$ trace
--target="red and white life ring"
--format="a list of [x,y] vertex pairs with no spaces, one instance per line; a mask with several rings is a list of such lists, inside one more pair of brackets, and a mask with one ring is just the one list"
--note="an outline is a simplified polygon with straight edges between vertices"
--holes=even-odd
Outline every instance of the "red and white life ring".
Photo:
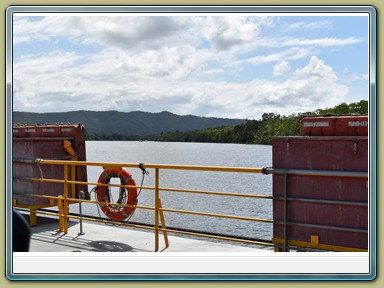
[[[109,190],[109,186],[98,186],[97,191],[97,198],[99,202],[107,202],[104,204],[99,204],[101,209],[105,215],[109,218],[113,220],[121,221],[129,217],[134,211],[136,207],[127,207],[114,205],[113,203],[132,205],[136,205],[138,201],[137,198],[137,189],[129,187],[125,188],[120,188],[120,192],[119,199],[115,202],[111,202]],[[98,179],[98,183],[103,184],[109,184],[111,178],[120,178],[121,185],[126,185],[137,186],[130,172],[123,168],[121,169],[105,169],[101,174]]]

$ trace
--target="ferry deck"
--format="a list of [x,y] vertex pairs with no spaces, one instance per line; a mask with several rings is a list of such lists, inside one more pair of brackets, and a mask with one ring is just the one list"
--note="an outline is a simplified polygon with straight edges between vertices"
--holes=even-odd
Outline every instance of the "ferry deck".
[[[154,233],[130,228],[124,229],[118,226],[108,225],[97,223],[92,223],[84,221],[80,224],[80,221],[69,221],[67,234],[58,231],[58,223],[57,219],[45,217],[38,217],[38,225],[31,228],[31,234],[29,252],[154,252]],[[263,249],[258,246],[249,245],[245,246],[235,245],[228,242],[217,242],[187,238],[173,235],[168,235],[169,246],[167,248],[164,241],[160,241],[159,252],[265,252],[274,250]]]

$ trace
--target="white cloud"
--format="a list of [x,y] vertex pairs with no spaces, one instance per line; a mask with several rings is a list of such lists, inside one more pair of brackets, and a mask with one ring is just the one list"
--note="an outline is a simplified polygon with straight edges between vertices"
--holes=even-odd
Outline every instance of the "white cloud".
[[44,17],[41,19],[39,18],[19,17],[15,16],[14,19],[13,30],[13,36],[16,41],[15,43],[29,42],[33,40],[41,42],[42,41],[50,41],[52,37],[64,36],[69,37],[80,36],[83,32],[77,22],[75,17],[64,16]]
[[67,16],[50,16],[44,17],[41,21],[37,21],[33,18],[15,17],[14,28],[14,37],[18,43],[34,40],[39,41],[47,41],[59,37],[75,37],[84,44],[89,45],[94,44],[118,47],[132,50],[142,48],[144,46],[150,47],[150,49],[158,47],[159,41],[163,40],[166,38],[176,37],[180,28],[188,23],[181,18],[160,16],[156,17],[118,16]]
[[[141,110],[153,112],[168,110],[180,114],[191,114],[220,117],[258,118],[266,109],[283,114],[309,110],[313,107],[331,106],[331,102],[337,105],[347,92],[347,88],[337,83],[337,77],[334,71],[321,60],[313,56],[308,64],[294,72],[294,78],[279,82],[262,79],[256,79],[246,83],[237,83],[224,81],[206,82],[193,78],[179,77],[187,72],[150,69],[144,63],[154,55],[129,58],[129,53],[117,56],[116,51],[105,52],[82,65],[74,65],[82,57],[69,53],[53,54],[46,57],[24,59],[23,63],[15,64],[14,106],[16,111],[40,111],[44,112],[78,110],[115,110],[124,111]],[[175,55],[161,64],[171,69],[181,56]],[[33,67],[39,67],[38,73],[34,73]],[[279,65],[287,67],[289,63],[283,62]],[[172,56],[177,51],[169,51]],[[163,71],[165,75],[156,75]],[[144,73],[153,77],[145,77]]]
[[[14,110],[19,111],[44,112],[79,110],[114,110],[125,111],[140,110],[154,112],[166,110],[179,114],[194,114],[204,116],[225,117],[258,118],[266,111],[287,114],[332,106],[340,103],[349,91],[330,64],[316,56],[308,57],[327,47],[342,46],[360,43],[361,39],[356,37],[342,38],[321,37],[313,39],[303,37],[297,38],[262,37],[262,27],[274,25],[273,18],[221,17],[77,17],[63,16],[38,19],[20,18],[15,23],[15,46],[25,43],[53,44],[49,54],[42,51],[32,54],[21,53],[14,63]],[[244,80],[240,74],[257,63],[268,65],[275,76],[284,75],[285,81],[278,81],[265,75],[256,77],[250,74]],[[80,50],[65,51],[64,46],[70,42],[75,47],[82,46]],[[81,45],[88,47],[99,47],[96,52],[90,52]]]
[[310,54],[310,50],[298,47],[293,47],[295,48],[289,48],[288,50],[284,50],[279,52],[273,53],[266,55],[262,55],[253,57],[248,60],[249,63],[258,64],[268,63],[273,62],[278,62],[286,60],[295,60],[302,59],[306,57]]
[[221,17],[215,16],[213,17],[208,17],[204,24],[203,33],[210,42],[215,49],[220,50],[225,50],[229,49],[234,46],[243,44],[244,42],[248,42],[254,39],[259,33],[259,26],[251,20],[250,22],[247,18],[237,17]]
[[177,37],[179,29],[184,25],[183,21],[179,21],[179,18],[175,17],[166,17],[162,16],[152,17],[141,17],[125,16],[123,17],[104,17],[100,18],[90,17],[80,18],[81,26],[87,33],[88,37],[86,41],[88,43],[101,41],[104,45],[109,46],[118,47],[130,50],[149,49],[153,49],[164,45],[168,40],[172,46],[172,37]]
[[285,36],[283,37],[266,37],[258,39],[257,46],[262,47],[272,48],[295,47],[307,48],[310,47],[317,47],[323,49],[329,47],[339,47],[363,43],[367,40],[357,37],[351,37],[345,38],[331,37],[313,38],[305,37],[307,38],[301,37],[289,37]]
[[288,115],[292,113],[304,112],[319,108],[324,108],[339,104],[348,92],[348,87],[338,83],[338,79],[336,74],[330,66],[325,65],[324,61],[314,56],[310,60],[307,65],[299,69],[294,72],[294,77],[282,82],[266,80],[267,79],[255,79],[246,85],[239,85],[235,87],[227,87],[222,91],[221,98],[226,98],[228,102],[231,96],[236,99],[231,105],[227,103],[227,114],[231,110],[242,111],[247,117],[254,118],[266,111],[278,113],[284,115]]
[[281,61],[274,65],[273,70],[273,75],[278,76],[282,75],[290,69],[290,63],[287,61]]
[[326,37],[324,38],[309,39],[301,38],[288,38],[277,40],[281,44],[278,44],[282,47],[287,46],[315,46],[326,47],[343,46],[355,44],[363,42],[365,40],[358,38],[354,37],[342,38],[334,38]]
[[323,20],[325,21],[313,22],[299,22],[293,23],[289,25],[282,30],[287,31],[289,31],[299,29],[315,30],[316,29],[326,29],[328,30],[333,28],[333,23],[330,21]]
[[333,71],[332,67],[325,65],[324,61],[320,59],[319,60],[316,56],[312,56],[309,61],[308,65],[303,68],[297,69],[294,74],[295,76],[300,77],[312,77],[320,79],[337,80],[337,76],[335,72]]
[[59,37],[70,36],[83,38],[83,43],[89,45],[95,43],[132,50],[147,49],[154,49],[160,46],[172,46],[186,41],[198,43],[206,38],[215,50],[226,50],[255,40],[259,33],[262,26],[273,26],[273,17],[223,17],[219,16],[197,17],[179,17],[157,16],[152,17],[142,16],[130,16],[106,16],[102,17],[88,16],[48,16],[39,21],[32,20],[24,17],[16,18],[14,28],[14,37],[18,43],[31,40],[46,41],[53,37]]

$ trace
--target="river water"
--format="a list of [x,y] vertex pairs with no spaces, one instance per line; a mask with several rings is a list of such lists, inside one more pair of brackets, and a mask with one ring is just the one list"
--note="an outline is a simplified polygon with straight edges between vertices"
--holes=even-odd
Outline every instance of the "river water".
[[[218,144],[210,143],[180,143],[140,141],[86,141],[87,161],[162,164],[247,167],[270,167],[272,163],[272,147],[267,145]],[[160,170],[160,187],[196,189],[272,196],[272,179],[270,175],[243,173]],[[161,190],[160,195],[163,208],[188,210],[260,218],[272,220],[272,204],[271,200],[182,193],[174,193]],[[272,224],[233,220],[175,213],[164,213],[167,227],[182,228],[255,238],[271,240],[272,236]],[[137,208],[129,221],[154,224],[154,212]],[[154,206],[154,191],[148,190],[142,190],[139,196],[138,205]],[[95,204],[83,204],[82,209],[84,214],[88,215],[105,217]],[[88,167],[88,182],[96,182],[102,171],[101,167]],[[148,169],[149,173],[144,179],[143,186],[154,186],[154,169]],[[138,186],[142,179],[142,171],[137,168],[129,168]],[[78,205],[71,205],[70,212],[78,213]],[[119,179],[111,178],[112,183],[119,183]],[[96,196],[91,192],[92,199]],[[89,191],[94,187],[89,186]]]

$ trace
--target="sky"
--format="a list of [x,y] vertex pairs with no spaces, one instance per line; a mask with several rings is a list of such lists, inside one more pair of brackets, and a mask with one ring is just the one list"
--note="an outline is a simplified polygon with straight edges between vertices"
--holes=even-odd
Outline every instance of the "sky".
[[368,59],[369,36],[367,16],[304,14],[297,15],[251,14],[160,15],[114,14],[63,14],[15,14],[13,18],[13,110],[29,112],[60,112],[84,110],[97,111],[117,110],[123,112],[137,111],[154,112],[168,111],[177,114],[227,118],[260,119],[263,113],[275,113],[286,115],[333,107],[343,102],[352,103],[369,98]]

